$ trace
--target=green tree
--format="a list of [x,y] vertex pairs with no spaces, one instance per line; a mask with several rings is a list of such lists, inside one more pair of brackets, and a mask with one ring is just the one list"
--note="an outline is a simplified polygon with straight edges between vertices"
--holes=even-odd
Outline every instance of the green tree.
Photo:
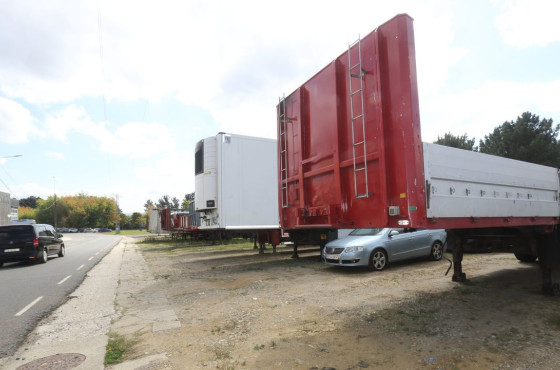
[[37,211],[35,207],[31,207],[21,206],[21,204],[18,208],[18,218],[21,219],[36,219],[36,217]]
[[135,212],[130,216],[131,220],[131,228],[133,229],[137,229],[135,228],[141,229],[144,227],[145,221],[144,217],[141,213],[137,212]]
[[461,136],[456,136],[450,133],[446,133],[442,139],[438,134],[438,139],[433,143],[437,144],[462,149],[473,151],[477,151],[479,149],[474,146],[475,142],[475,138],[469,139],[466,133]]
[[42,198],[39,197],[31,196],[19,200],[19,206],[23,207],[36,208],[37,208],[37,201]]
[[195,193],[193,191],[192,193],[186,194],[183,199],[181,203],[181,207],[186,210],[188,209],[190,204],[193,202],[194,202]]
[[544,165],[556,167],[560,167],[560,145],[557,138],[560,130],[560,125],[553,125],[552,119],[544,119],[540,120],[539,116],[525,111],[521,116],[517,117],[516,121],[506,121],[502,125],[495,128],[493,132],[480,141],[479,146],[480,152],[529,162]]
[[165,195],[159,199],[157,204],[157,208],[161,209],[166,208],[172,208],[172,203],[171,203],[169,195]]
[[145,212],[148,212],[149,210],[157,208],[153,201],[149,199],[148,199],[144,205],[144,208]]

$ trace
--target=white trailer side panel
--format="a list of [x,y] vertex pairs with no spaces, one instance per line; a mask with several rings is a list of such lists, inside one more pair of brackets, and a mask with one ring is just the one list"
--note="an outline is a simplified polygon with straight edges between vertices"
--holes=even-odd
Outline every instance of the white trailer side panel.
[[276,140],[237,135],[222,134],[219,147],[219,160],[221,164],[219,173],[220,195],[220,220],[223,228],[279,228],[277,180]]
[[559,199],[559,178],[558,169],[515,160],[423,142],[424,170],[427,183],[427,218],[480,217],[556,217],[560,215]]
[[[215,136],[215,147],[205,145],[213,142],[210,138],[204,139],[204,173],[198,174],[195,179],[195,202],[197,210],[201,211],[201,229],[219,228],[224,229],[270,229],[279,228],[277,177],[276,140],[271,139],[221,133]],[[215,162],[215,173],[206,166],[213,161],[210,157],[212,152],[216,153]],[[209,190],[212,186],[215,180],[215,203],[213,207],[209,206],[207,202],[211,200],[214,190]]]

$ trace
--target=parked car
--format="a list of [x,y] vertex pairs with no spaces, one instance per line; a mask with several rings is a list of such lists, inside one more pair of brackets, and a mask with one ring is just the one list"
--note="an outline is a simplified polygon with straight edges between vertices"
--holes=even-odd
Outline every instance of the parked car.
[[353,230],[347,237],[328,242],[322,251],[322,258],[325,264],[343,266],[366,266],[373,271],[379,271],[384,269],[388,263],[403,260],[421,257],[429,257],[434,260],[439,260],[443,257],[443,253],[446,249],[446,231],[442,229],[431,230],[407,228],[366,228]]
[[65,254],[65,247],[62,238],[62,234],[58,233],[51,225],[43,224],[28,224],[26,225],[18,225],[0,226],[0,267],[6,262],[10,262],[29,261],[41,263],[46,263],[49,256],[56,255],[63,258]]

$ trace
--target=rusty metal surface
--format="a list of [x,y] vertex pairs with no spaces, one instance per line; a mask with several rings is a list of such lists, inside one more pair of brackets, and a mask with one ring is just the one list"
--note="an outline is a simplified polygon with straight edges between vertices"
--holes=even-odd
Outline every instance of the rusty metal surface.
[[83,363],[86,359],[86,356],[78,353],[67,353],[65,354],[58,354],[51,356],[40,358],[18,367],[17,370],[33,370],[37,369],[46,370],[46,369],[59,370],[71,369],[76,367]]

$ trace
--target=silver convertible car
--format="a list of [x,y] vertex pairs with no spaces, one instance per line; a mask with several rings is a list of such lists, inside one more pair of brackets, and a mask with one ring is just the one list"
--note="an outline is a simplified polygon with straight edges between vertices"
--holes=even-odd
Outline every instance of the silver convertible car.
[[442,229],[431,230],[407,228],[366,228],[353,230],[348,236],[327,243],[321,252],[323,261],[328,265],[349,266],[367,266],[373,271],[383,270],[389,262],[422,257],[429,257],[434,260],[440,260],[446,248],[446,231]]

